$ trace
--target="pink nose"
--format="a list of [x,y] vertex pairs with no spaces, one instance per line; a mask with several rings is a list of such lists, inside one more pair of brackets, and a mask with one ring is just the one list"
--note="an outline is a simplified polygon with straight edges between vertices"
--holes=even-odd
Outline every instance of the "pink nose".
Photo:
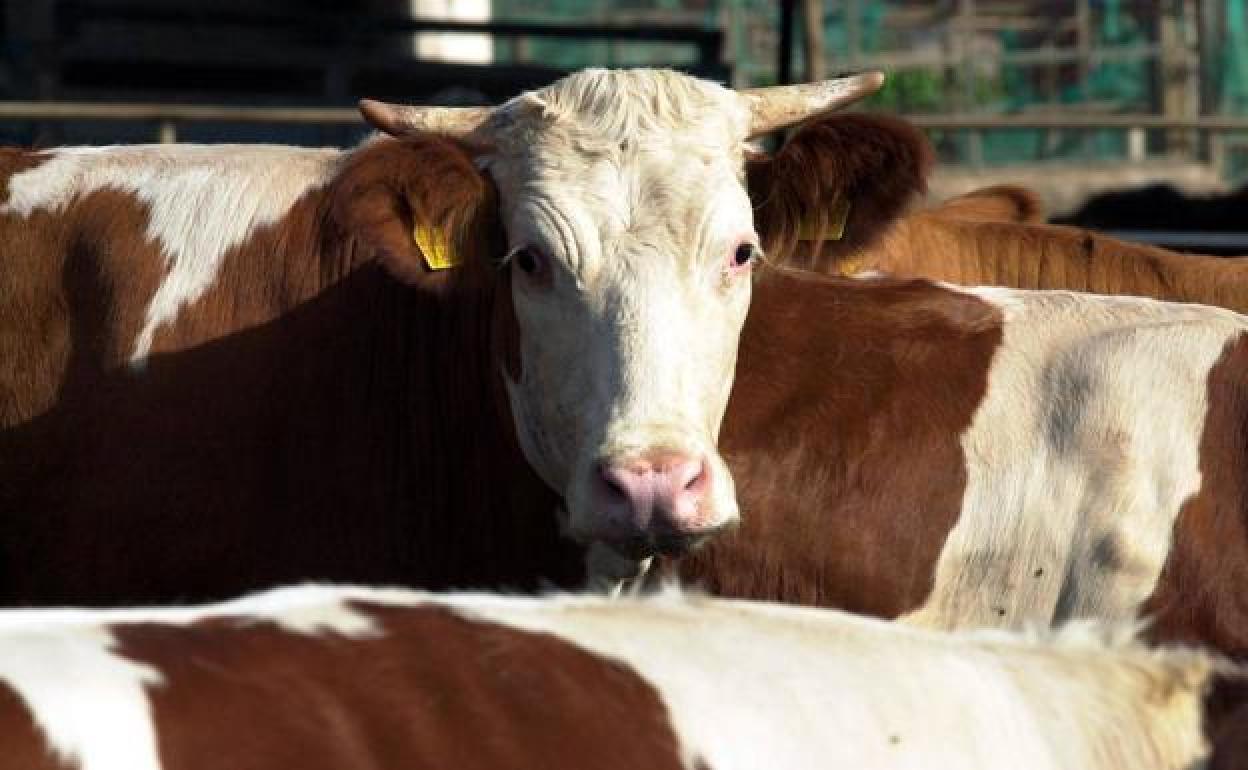
[[624,535],[643,534],[696,534],[707,528],[711,512],[704,510],[710,487],[710,467],[705,459],[667,451],[657,451],[603,463],[599,468],[599,483],[595,484],[595,502],[610,523],[610,527]]

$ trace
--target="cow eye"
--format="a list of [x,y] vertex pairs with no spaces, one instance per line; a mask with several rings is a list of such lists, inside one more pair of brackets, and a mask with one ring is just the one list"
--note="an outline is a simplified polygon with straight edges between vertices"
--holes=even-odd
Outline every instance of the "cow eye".
[[732,256],[732,267],[739,269],[744,268],[753,262],[758,253],[757,247],[753,243],[743,242],[737,246]]
[[544,258],[542,254],[532,247],[524,247],[517,252],[513,258],[514,262],[519,269],[530,276],[535,276],[542,271],[544,264]]
[[541,250],[532,246],[526,246],[516,251],[512,257],[511,262],[524,275],[525,279],[531,286],[544,288],[550,284],[551,271],[549,257]]

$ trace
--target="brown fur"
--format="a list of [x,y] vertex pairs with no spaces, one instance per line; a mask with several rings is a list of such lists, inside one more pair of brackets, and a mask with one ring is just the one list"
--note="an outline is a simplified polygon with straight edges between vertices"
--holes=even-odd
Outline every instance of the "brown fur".
[[845,114],[831,116],[802,126],[774,157],[754,159],[746,166],[750,191],[755,207],[755,219],[766,253],[778,262],[797,247],[802,231],[827,232],[830,216],[839,199],[852,202],[843,240],[835,243],[837,249],[854,250],[870,247],[889,224],[924,190],[932,158],[930,146],[917,128],[900,119],[879,115]]
[[35,724],[24,702],[5,685],[0,685],[0,740],[3,744],[3,749],[0,753],[0,768],[15,770],[72,770],[71,766],[58,760],[53,754],[42,733]]
[[912,213],[898,219],[874,244],[866,248],[842,249],[825,244],[818,252],[814,244],[802,243],[780,259],[829,274],[852,275],[870,270],[901,277],[920,277],[966,285],[993,285],[1029,289],[1061,289],[1108,294],[1123,294],[1221,306],[1248,313],[1248,258],[1225,258],[1185,254],[1128,242],[1071,227],[966,218],[966,206],[958,202],[952,213],[942,208]]
[[463,618],[442,608],[399,609],[359,603],[357,609],[375,618],[385,631],[381,638],[348,640],[332,635],[295,635],[264,623],[238,623],[228,618],[182,627],[151,624],[113,627],[122,655],[160,670],[168,684],[149,690],[164,770],[246,767],[255,770],[350,770],[354,768],[603,768],[681,768],[678,743],[658,692],[630,667],[602,658],[554,637]]
[[1006,222],[1029,224],[1038,224],[1044,221],[1043,203],[1037,194],[1024,187],[1009,184],[985,187],[947,200],[928,211],[946,217],[971,221]]
[[[287,218],[228,253],[215,286],[157,336],[145,371],[137,375],[123,366],[146,300],[159,278],[159,255],[142,240],[144,213],[129,196],[109,192],[80,199],[59,215],[0,224],[1,243],[22,245],[51,268],[30,271],[43,284],[24,292],[46,304],[47,329],[30,335],[27,314],[3,320],[0,359],[24,362],[4,383],[18,395],[0,437],[0,599],[8,603],[114,604],[214,598],[308,577],[444,587],[483,585],[534,588],[543,578],[574,585],[581,573],[579,552],[556,536],[555,497],[531,472],[517,449],[496,371],[515,342],[506,279],[480,253],[492,240],[462,238],[458,249],[469,258],[467,269],[424,275],[413,247],[399,248],[396,233],[409,233],[412,220],[482,224],[481,233],[494,232],[491,193],[465,152],[449,141],[430,137],[400,144],[385,139],[362,151],[333,185],[304,197]],[[410,285],[394,282],[375,258],[382,256]]]
[[1248,597],[1242,587],[1248,584],[1248,563],[1237,555],[1248,553],[1248,523],[1242,502],[1248,490],[1248,391],[1243,375],[1248,369],[1248,340],[1241,339],[1229,347],[1211,371],[1208,386],[1208,410],[1200,450],[1201,490],[1184,505],[1176,524],[1170,557],[1144,614],[1155,618],[1150,630],[1155,637],[1210,644],[1237,657],[1248,659]]
[[1248,770],[1248,704],[1245,704],[1221,720],[1219,727],[1211,736],[1212,750],[1208,770]]

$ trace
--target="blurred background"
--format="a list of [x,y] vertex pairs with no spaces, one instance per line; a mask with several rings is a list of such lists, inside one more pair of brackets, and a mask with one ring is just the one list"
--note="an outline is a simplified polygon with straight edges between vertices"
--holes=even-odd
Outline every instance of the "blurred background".
[[936,198],[1002,180],[1026,184],[1039,191],[1054,214],[1070,211],[1095,192],[1165,182],[1186,193],[1229,191],[1248,176],[1248,0],[784,0],[630,0],[623,2],[548,0],[4,0],[0,26],[0,141],[26,145],[168,141],[260,141],[318,145],[351,145],[365,133],[352,106],[361,95],[417,103],[490,104],[585,66],[672,66],[738,86],[789,82],[873,67],[890,73],[888,85],[863,108],[903,113],[927,130],[943,162],[932,188]]

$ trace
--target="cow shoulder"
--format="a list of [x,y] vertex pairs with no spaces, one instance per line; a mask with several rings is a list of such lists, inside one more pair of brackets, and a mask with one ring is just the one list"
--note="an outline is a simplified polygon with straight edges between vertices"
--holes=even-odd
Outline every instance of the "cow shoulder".
[[[815,241],[815,249],[828,245],[829,231],[843,228],[843,236],[834,242],[838,250],[849,252],[872,244],[926,187],[926,178],[932,162],[932,149],[918,128],[902,120],[882,115],[835,114],[806,124],[773,156],[757,156],[746,165],[750,192],[756,207],[756,223],[766,250],[774,260],[785,262],[801,241]],[[847,202],[849,209],[842,228],[838,220]]]

